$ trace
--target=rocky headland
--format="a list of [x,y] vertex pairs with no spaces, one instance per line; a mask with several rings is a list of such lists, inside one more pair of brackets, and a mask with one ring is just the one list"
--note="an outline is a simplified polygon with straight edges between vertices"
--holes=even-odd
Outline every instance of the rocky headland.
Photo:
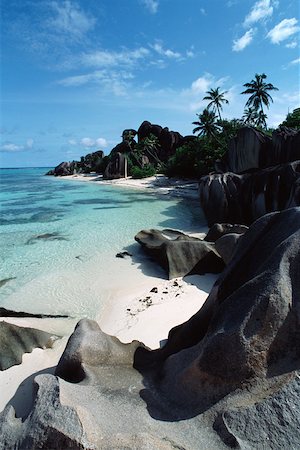
[[[143,342],[124,344],[118,339],[103,332],[96,321],[84,319],[77,324],[53,373],[39,374],[34,378],[34,394],[31,407],[26,415],[18,416],[12,405],[8,404],[0,416],[0,448],[89,449],[246,449],[283,449],[300,447],[299,395],[300,391],[299,290],[300,250],[300,162],[299,132],[284,128],[275,131],[271,137],[245,126],[231,142],[226,155],[216,163],[216,171],[202,178],[199,183],[201,204],[211,228],[203,239],[172,230],[142,230],[134,237],[150,257],[160,265],[176,287],[178,277],[195,274],[220,273],[203,305],[192,317],[170,330],[167,341],[155,349],[147,348]],[[184,137],[144,121],[138,131],[125,129],[121,146],[114,151],[115,156],[106,167],[106,177],[126,176],[126,152],[133,151],[135,135],[141,140],[149,132],[166,144],[160,158],[168,157]],[[31,330],[28,345],[47,346],[54,338]],[[9,333],[16,336],[17,330],[9,325]],[[155,329],[155,322],[148,322],[147,327]]]

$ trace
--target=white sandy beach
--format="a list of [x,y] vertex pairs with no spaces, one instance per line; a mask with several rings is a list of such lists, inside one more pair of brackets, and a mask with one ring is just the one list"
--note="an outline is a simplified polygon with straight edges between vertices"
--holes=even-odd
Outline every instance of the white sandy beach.
[[95,173],[90,174],[77,174],[63,177],[63,179],[67,179],[77,181],[92,181],[96,183],[114,186],[118,186],[144,190],[150,192],[161,195],[168,195],[171,197],[179,197],[189,199],[199,199],[198,190],[198,184],[196,180],[186,180],[174,178],[168,178],[167,176],[160,174],[154,176],[141,179],[134,179],[130,177],[111,180],[105,180],[102,176]]
[[[136,340],[143,342],[147,347],[158,348],[167,337],[171,328],[187,320],[200,309],[218,276],[209,274],[204,276],[193,275],[173,280],[167,280],[162,270],[153,263],[147,257],[138,262],[135,254],[132,258],[116,259],[112,262],[117,270],[111,270],[106,285],[107,291],[111,285],[108,299],[96,318],[102,330],[111,335],[118,337],[122,342],[126,343]],[[28,410],[31,400],[33,374],[42,371],[52,373],[65,347],[68,337],[72,332],[78,319],[27,319],[3,318],[2,320],[8,321],[17,325],[36,328],[58,335],[63,335],[63,338],[55,342],[52,349],[35,349],[32,353],[24,355],[22,364],[14,366],[0,373],[0,388],[2,393],[0,399],[0,412],[9,401],[16,409],[17,414],[24,414]],[[63,177],[78,181],[90,181],[147,190],[171,196],[179,196],[187,198],[196,198],[197,190],[197,184],[178,180],[171,182],[163,176],[153,177],[142,180],[134,180],[130,179],[107,181],[98,180],[96,176],[82,176]],[[92,279],[93,293],[104,289],[103,279],[99,281],[96,277]],[[198,236],[203,236],[207,229],[202,229]],[[116,271],[118,276],[112,279]]]

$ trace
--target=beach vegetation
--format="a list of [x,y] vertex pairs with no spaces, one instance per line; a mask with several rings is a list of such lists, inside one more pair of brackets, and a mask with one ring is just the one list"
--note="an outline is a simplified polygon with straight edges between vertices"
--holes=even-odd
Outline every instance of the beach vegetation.
[[289,127],[291,128],[300,129],[300,108],[297,108],[293,110],[292,113],[288,113],[285,120],[279,125]]
[[214,133],[206,134],[194,138],[194,139],[187,142],[176,150],[176,153],[169,160],[166,166],[165,173],[166,175],[171,177],[196,178],[205,175],[214,170],[214,163],[224,155],[228,147],[229,141],[236,136],[238,130],[244,126],[243,120],[237,119],[227,120],[223,119],[215,122],[217,126],[214,131]]
[[217,123],[217,117],[213,111],[211,111],[207,108],[205,108],[201,114],[196,114],[198,117],[198,121],[196,121],[192,122],[192,124],[197,126],[193,129],[193,134],[197,134],[200,138],[200,136],[205,136],[209,138],[216,138],[217,134],[219,130],[219,127]]
[[153,176],[154,174],[155,176],[156,171],[155,167],[151,164],[148,164],[143,167],[133,166],[131,168],[131,174],[132,178],[137,179],[139,179]]

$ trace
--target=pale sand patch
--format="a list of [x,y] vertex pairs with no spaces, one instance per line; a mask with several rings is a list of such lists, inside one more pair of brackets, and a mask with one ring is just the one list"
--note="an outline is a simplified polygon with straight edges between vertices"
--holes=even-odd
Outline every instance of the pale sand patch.
[[142,342],[148,347],[154,349],[160,347],[161,343],[167,338],[169,330],[175,326],[186,321],[201,308],[218,276],[212,274],[208,274],[204,276],[196,275],[170,280],[156,280],[152,287],[149,286],[137,295],[126,296],[111,304],[98,320],[102,330],[108,334],[116,336],[124,343],[129,343],[135,340]]

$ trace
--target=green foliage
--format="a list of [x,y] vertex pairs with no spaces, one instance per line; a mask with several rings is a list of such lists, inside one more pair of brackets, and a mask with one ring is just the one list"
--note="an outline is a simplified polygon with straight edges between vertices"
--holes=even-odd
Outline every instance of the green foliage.
[[196,138],[196,139],[189,142],[185,144],[177,149],[175,155],[172,156],[167,163],[165,170],[165,174],[170,177],[193,178],[198,178],[201,174],[201,170],[199,170],[200,158],[201,140]]
[[149,177],[153,176],[156,172],[156,171],[153,165],[149,164],[147,166],[146,164],[143,168],[136,166],[132,166],[130,172],[132,176],[132,178],[137,179]]
[[236,135],[238,130],[244,125],[242,121],[237,119],[231,120],[220,120],[216,122],[217,128],[216,134],[212,135],[206,135],[194,139],[177,149],[175,155],[168,161],[165,172],[167,176],[173,177],[196,178],[205,175],[214,170],[214,165],[215,161],[223,156],[227,149],[229,141]]
[[201,114],[197,114],[199,120],[192,123],[192,124],[197,125],[193,130],[193,134],[198,133],[198,136],[200,136],[215,137],[218,132],[219,128],[217,124],[217,117],[213,111],[209,111],[206,107]]
[[291,128],[300,129],[300,108],[295,108],[292,113],[288,113],[285,120],[280,124],[283,126],[289,127]]

